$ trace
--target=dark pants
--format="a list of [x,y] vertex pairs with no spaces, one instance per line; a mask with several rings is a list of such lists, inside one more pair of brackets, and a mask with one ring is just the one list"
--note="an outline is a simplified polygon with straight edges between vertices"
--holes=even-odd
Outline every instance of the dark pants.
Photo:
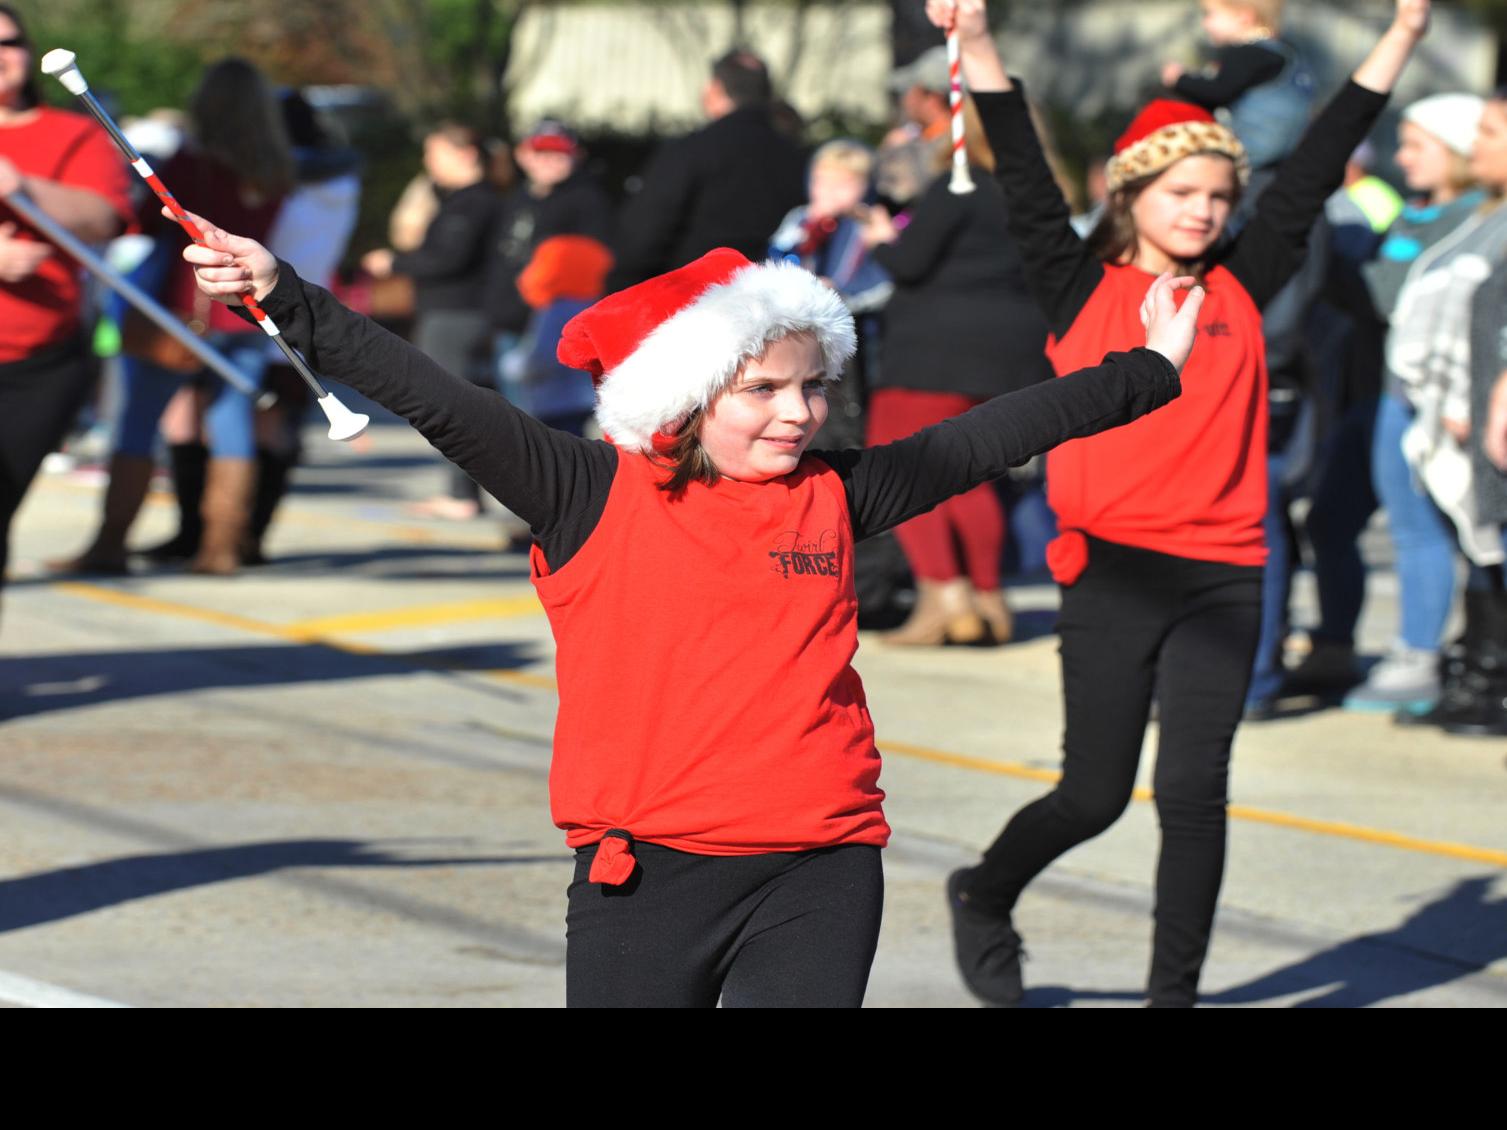
[[88,395],[95,377],[95,367],[79,340],[20,361],[0,365],[0,585],[3,585],[8,558],[10,524],[42,460],[60,443]]
[[587,880],[596,846],[577,850],[575,877],[567,892],[567,1004],[571,1007],[714,1007],[720,998],[724,1007],[859,1007],[877,944],[883,899],[883,873],[878,847],[850,845],[805,852],[726,857],[696,855],[642,842],[634,847],[639,866],[625,885],[611,888]]
[[[419,315],[414,334],[414,345],[448,372],[480,387],[496,391],[495,382],[484,360],[491,340],[490,323],[486,314],[472,310],[434,310]],[[450,495],[454,498],[480,502],[481,490],[461,469],[452,466]]]
[[1305,524],[1313,553],[1321,623],[1309,634],[1316,641],[1352,646],[1365,595],[1366,569],[1359,548],[1359,540],[1378,504],[1371,477],[1370,464],[1378,406],[1377,398],[1372,397],[1351,407],[1338,421],[1324,453]]
[[1066,722],[1062,779],[1054,791],[1016,813],[969,879],[969,895],[979,907],[1007,914],[1029,881],[1063,853],[1112,826],[1130,801],[1153,693],[1158,701],[1160,737],[1153,784],[1163,840],[1156,878],[1155,934],[1148,993],[1153,1005],[1192,1005],[1208,943],[1224,864],[1228,770],[1232,740],[1241,715],[1259,627],[1261,568],[1191,560],[1090,539],[1089,565],[1076,583],[1063,589],[1060,631]]

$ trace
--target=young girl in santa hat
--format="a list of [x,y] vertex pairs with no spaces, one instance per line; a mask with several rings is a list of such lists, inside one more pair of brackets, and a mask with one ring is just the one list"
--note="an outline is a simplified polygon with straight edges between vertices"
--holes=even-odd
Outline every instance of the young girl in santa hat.
[[1266,482],[1266,379],[1260,310],[1300,263],[1309,228],[1342,177],[1346,158],[1370,129],[1428,21],[1428,0],[1398,0],[1394,21],[1365,61],[1314,123],[1256,206],[1255,216],[1233,241],[1220,241],[1249,169],[1236,136],[1195,105],[1163,100],[1148,104],[1118,141],[1107,169],[1110,194],[1105,216],[1085,245],[1076,234],[1035,135],[1019,84],[1007,77],[986,24],[983,0],[929,0],[928,14],[939,27],[956,22],[965,74],[990,138],[1014,236],[1054,336],[1049,353],[1059,374],[1134,341],[1139,331],[1125,313],[1125,302],[1165,270],[1198,277],[1207,287],[1198,340],[1184,376],[1185,393],[1175,406],[1133,426],[1063,445],[1048,457],[1049,498],[1063,532],[1048,552],[1052,572],[1063,588],[1060,627],[1066,721],[1062,779],[1053,792],[1016,813],[976,867],[956,872],[947,883],[960,971],[973,992],[990,1003],[1013,1004],[1021,998],[1020,940],[1010,917],[1022,889],[1055,858],[1114,824],[1131,797],[1153,694],[1158,700],[1160,738],[1153,785],[1162,833],[1148,998],[1156,1006],[1195,1004],[1224,864],[1228,765],[1258,637]]
[[1166,274],[1140,289],[1143,337],[1085,372],[997,399],[899,443],[866,451],[806,452],[827,411],[824,390],[854,350],[853,320],[833,291],[794,264],[753,264],[727,249],[603,299],[566,325],[559,357],[598,380],[598,418],[612,442],[591,441],[549,429],[497,397],[457,379],[278,262],[257,243],[211,229],[206,246],[187,250],[205,292],[226,302],[252,292],[314,366],[407,418],[448,457],[532,527],[532,578],[556,636],[559,707],[550,782],[552,813],[578,858],[568,896],[567,1002],[572,1005],[859,1005],[877,940],[882,898],[879,850],[888,839],[872,724],[852,661],[857,645],[852,546],[1065,440],[1129,421],[1176,397],[1201,295],[1196,290],[1175,313],[1174,290],[1192,283]]

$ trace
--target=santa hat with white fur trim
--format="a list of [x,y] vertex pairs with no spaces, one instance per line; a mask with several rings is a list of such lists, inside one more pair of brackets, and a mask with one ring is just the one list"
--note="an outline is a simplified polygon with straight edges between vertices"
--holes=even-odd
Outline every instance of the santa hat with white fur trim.
[[656,436],[672,436],[695,409],[706,407],[746,360],[761,355],[769,343],[799,331],[812,334],[820,346],[826,378],[835,381],[857,347],[853,319],[836,293],[798,265],[779,262],[754,264],[732,249],[720,248],[685,266],[603,298],[567,323],[556,354],[563,364],[590,372],[598,388],[597,420],[613,443],[628,451],[652,451]]

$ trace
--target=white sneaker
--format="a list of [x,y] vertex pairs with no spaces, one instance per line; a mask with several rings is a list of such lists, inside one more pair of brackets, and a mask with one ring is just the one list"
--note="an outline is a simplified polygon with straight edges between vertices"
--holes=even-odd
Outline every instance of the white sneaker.
[[1429,709],[1440,695],[1439,656],[1437,651],[1414,649],[1398,644],[1369,673],[1364,683],[1346,696],[1343,704],[1346,709],[1361,712],[1391,712],[1400,710],[1419,714]]

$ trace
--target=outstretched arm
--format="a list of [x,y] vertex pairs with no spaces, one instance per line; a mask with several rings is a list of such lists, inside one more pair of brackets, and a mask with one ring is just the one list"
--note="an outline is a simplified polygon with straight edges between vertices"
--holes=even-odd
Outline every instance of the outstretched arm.
[[1292,156],[1281,167],[1276,179],[1260,198],[1253,220],[1241,233],[1224,262],[1260,306],[1265,304],[1299,268],[1310,230],[1329,196],[1340,186],[1349,155],[1371,129],[1411,54],[1427,30],[1430,0],[1397,0],[1394,20],[1346,84],[1308,128]]
[[[549,552],[556,530],[593,525],[616,467],[616,453],[610,446],[556,432],[511,405],[501,396],[453,376],[415,348],[343,306],[322,288],[304,282],[255,241],[231,235],[196,217],[206,236],[206,246],[190,245],[182,254],[196,268],[200,290],[217,300],[236,306],[243,295],[252,294],[318,371],[353,388],[405,418],[442,453],[530,526]],[[557,569],[564,561],[553,554],[549,562]]]
[[1194,287],[1178,311],[1172,291],[1192,286],[1194,280],[1163,275],[1150,286],[1141,312],[1147,331],[1147,348],[1108,355],[1102,365],[1004,395],[896,443],[855,451],[815,453],[844,477],[856,539],[871,536],[928,510],[945,499],[1000,476],[1009,469],[1065,441],[1126,424],[1176,398],[1181,390],[1178,374],[1191,349],[1204,292]]
[[983,0],[928,0],[927,14],[934,24],[947,30],[955,19],[963,71],[996,159],[996,177],[1006,197],[1008,226],[1022,256],[1029,284],[1053,334],[1064,335],[1103,277],[1103,269],[1071,227],[1070,210],[1047,163],[1021,88],[1007,76],[988,28]]

